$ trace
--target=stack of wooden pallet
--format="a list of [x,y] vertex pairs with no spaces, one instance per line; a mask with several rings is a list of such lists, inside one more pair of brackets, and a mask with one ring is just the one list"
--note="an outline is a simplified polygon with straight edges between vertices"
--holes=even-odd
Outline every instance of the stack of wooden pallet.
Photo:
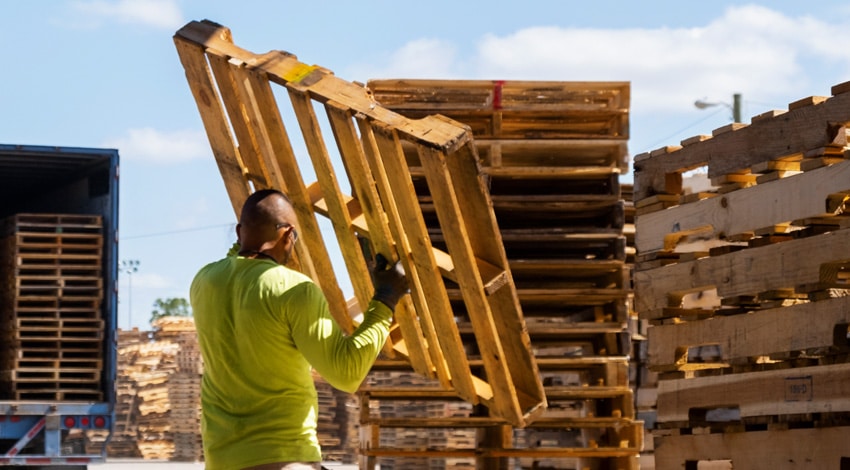
[[144,458],[187,461],[202,461],[203,457],[200,430],[200,379],[203,368],[198,348],[192,318],[166,317],[155,321],[156,330],[148,332],[119,332],[117,393],[116,402],[116,432],[109,445],[109,455],[115,457],[127,457],[140,456]]
[[356,463],[357,459],[356,454],[359,444],[359,404],[355,395],[343,392],[334,388],[318,374],[314,372],[314,383],[318,394],[319,412],[317,430],[318,437],[322,450],[323,461],[350,464]]
[[150,332],[135,328],[131,330],[118,330],[116,389],[115,406],[115,420],[112,437],[109,442],[106,453],[111,457],[126,458],[141,457],[137,443],[138,436],[137,415],[136,409],[138,397],[136,384],[131,378],[131,371],[137,358],[140,344],[151,342]]
[[191,317],[163,317],[154,321],[152,325],[156,330],[155,339],[161,342],[170,342],[177,345],[174,357],[174,371],[168,378],[167,384],[168,406],[168,416],[170,437],[174,444],[174,452],[171,459],[177,461],[203,461],[203,446],[200,431],[201,408],[200,391],[203,366],[193,320]]
[[[830,97],[809,97],[790,104],[787,111],[772,111],[752,118],[752,124],[733,124],[682,142],[681,146],[667,147],[635,157],[635,192],[637,244],[636,307],[641,317],[652,324],[648,329],[649,367],[659,373],[655,441],[656,468],[697,468],[701,461],[724,461],[733,468],[845,468],[850,460],[850,384],[848,326],[850,322],[850,251],[850,220],[847,203],[850,198],[850,165],[848,147],[850,116],[850,82],[834,86]],[[695,169],[707,173],[708,187],[685,193],[682,180]]]
[[[202,437],[200,433],[200,384],[203,368],[193,320],[185,317],[164,317],[154,322],[152,331],[119,331],[118,358],[118,370],[115,431],[108,447],[108,456],[120,458],[141,457],[147,459],[182,461],[203,461]],[[355,461],[358,444],[359,404],[355,396],[334,389],[317,374],[315,382],[320,403],[318,434],[325,461],[351,463]]]
[[[636,421],[628,379],[630,271],[625,232],[625,204],[620,192],[619,175],[627,170],[629,84],[621,82],[527,82],[448,80],[371,80],[367,86],[378,103],[413,119],[439,113],[470,126],[531,340],[546,392],[548,410],[525,429],[502,426],[473,409],[467,417],[453,419],[450,426],[473,431],[494,456],[511,457],[521,467],[572,468],[593,465],[609,468],[635,468],[642,439],[642,425]],[[405,148],[418,198],[435,245],[443,248],[443,238],[434,203],[426,185],[420,156],[411,145]],[[469,339],[472,331],[466,307],[455,283],[446,282],[469,358],[474,362],[482,354]],[[417,419],[371,419],[372,425],[399,430],[432,427],[439,417],[423,414]],[[466,445],[452,445],[437,452],[421,453],[419,459],[437,454],[474,456],[484,454],[473,439]],[[408,452],[424,444],[408,445],[398,442],[381,445],[386,455]],[[394,401],[421,397],[421,391],[412,386],[406,398],[395,383]],[[380,384],[372,384],[368,393],[372,402],[382,396]],[[480,465],[497,465],[493,460]]]
[[104,333],[102,309],[103,289],[102,265],[103,249],[102,220],[96,216],[61,214],[17,214],[0,222],[0,271],[4,276],[0,281],[0,334],[3,340],[0,350],[0,396],[16,400],[103,400],[102,377],[103,360],[102,341]]
[[[474,458],[453,456],[443,450],[475,448],[477,430],[473,427],[455,426],[472,417],[475,407],[442,388],[438,381],[429,379],[416,374],[396,361],[380,360],[372,370],[360,395],[360,421],[363,425],[361,441],[375,452],[383,469],[427,470],[441,468],[475,468]],[[426,423],[419,426],[410,427],[414,423]]]

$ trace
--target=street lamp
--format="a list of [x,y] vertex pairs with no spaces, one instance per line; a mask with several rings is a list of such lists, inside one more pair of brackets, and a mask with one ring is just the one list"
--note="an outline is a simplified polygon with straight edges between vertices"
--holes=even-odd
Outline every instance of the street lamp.
[[736,92],[733,96],[733,105],[723,102],[711,102],[703,100],[697,100],[694,104],[696,108],[701,109],[717,106],[725,106],[731,110],[733,114],[733,122],[737,123],[741,123],[741,94]]
[[119,271],[127,274],[129,286],[128,291],[128,330],[132,329],[132,280],[132,275],[137,272],[140,264],[140,260],[122,260]]

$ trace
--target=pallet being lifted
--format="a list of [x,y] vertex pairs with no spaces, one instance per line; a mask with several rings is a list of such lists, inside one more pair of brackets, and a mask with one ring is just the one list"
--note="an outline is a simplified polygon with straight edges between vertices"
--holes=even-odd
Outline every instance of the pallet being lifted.
[[[659,373],[655,449],[656,468],[697,468],[699,461],[726,460],[735,468],[782,468],[795,461],[795,468],[842,469],[850,462],[850,403],[847,398],[850,369],[848,280],[850,227],[846,203],[850,198],[850,147],[848,141],[850,118],[850,82],[833,86],[831,97],[811,97],[790,104],[788,112],[773,111],[753,118],[751,125],[734,124],[717,130],[710,136],[700,136],[635,158],[637,272],[635,276],[636,310],[648,323],[648,367]],[[705,167],[712,186],[685,194],[681,175],[700,167]]]
[[[324,291],[337,321],[350,332],[353,318],[337,282],[315,214],[329,217],[353,285],[357,305],[366,305],[373,291],[358,236],[368,238],[371,249],[402,260],[413,292],[400,303],[395,314],[395,327],[384,353],[407,359],[418,374],[436,378],[442,386],[471,403],[484,403],[494,415],[518,427],[528,425],[546,408],[546,401],[499,232],[469,129],[457,122],[434,116],[416,120],[405,118],[376,103],[362,87],[335,77],[329,70],[299,62],[295,56],[278,50],[258,55],[234,45],[229,29],[208,21],[188,23],[173,37],[234,209],[238,211],[251,190],[269,187],[281,189],[293,200],[303,237],[295,252],[300,269],[314,279]],[[434,248],[418,205],[402,150],[403,141],[414,145],[418,153],[445,239],[445,249]],[[455,282],[470,313],[476,342],[482,352],[483,372],[472,373],[444,285],[444,278]],[[281,85],[287,92],[318,181],[307,185],[272,91],[272,84]],[[315,108],[324,109],[346,174],[339,178]],[[340,186],[346,178],[354,194],[346,196]]]

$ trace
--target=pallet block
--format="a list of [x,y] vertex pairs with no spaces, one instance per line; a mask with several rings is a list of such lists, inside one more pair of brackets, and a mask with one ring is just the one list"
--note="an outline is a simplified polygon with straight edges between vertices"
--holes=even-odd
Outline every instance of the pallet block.
[[[303,241],[295,247],[300,269],[314,279],[324,291],[337,321],[348,331],[353,329],[349,306],[340,292],[315,214],[326,214],[330,219],[354,288],[357,305],[367,305],[373,291],[358,236],[369,239],[372,249],[403,261],[413,292],[399,304],[395,315],[396,327],[384,352],[407,358],[418,373],[435,378],[469,402],[486,404],[497,416],[517,426],[524,426],[545,409],[545,398],[501,240],[469,130],[455,121],[434,116],[412,121],[382,107],[361,87],[336,77],[327,70],[299,62],[294,55],[277,51],[257,55],[234,45],[229,29],[208,21],[188,23],[173,37],[234,209],[238,211],[252,190],[273,186],[287,193],[294,203]],[[402,141],[415,146],[436,207],[448,251],[436,250],[432,245],[412,188],[410,173],[402,151]],[[484,374],[473,374],[466,358],[443,281],[443,276],[459,284],[465,304],[471,313],[477,342],[484,359]],[[318,180],[310,185],[305,183],[271,88],[273,82],[287,91]],[[323,107],[354,195],[343,194],[315,109]]]

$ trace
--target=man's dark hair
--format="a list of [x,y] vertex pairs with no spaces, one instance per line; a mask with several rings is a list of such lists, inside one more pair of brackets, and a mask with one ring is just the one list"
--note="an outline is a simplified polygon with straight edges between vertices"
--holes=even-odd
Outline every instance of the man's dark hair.
[[255,226],[259,226],[265,224],[273,224],[277,222],[274,219],[274,215],[260,207],[259,203],[269,197],[276,196],[282,197],[288,204],[292,205],[291,200],[283,193],[276,189],[262,189],[253,193],[248,197],[243,205],[240,217],[240,223],[244,225]]

